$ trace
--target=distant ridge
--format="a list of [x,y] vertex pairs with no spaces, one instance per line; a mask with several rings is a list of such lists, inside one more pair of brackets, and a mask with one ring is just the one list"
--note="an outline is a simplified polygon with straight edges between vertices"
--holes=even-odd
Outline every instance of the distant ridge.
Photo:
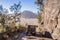
[[30,11],[23,11],[21,14],[21,18],[37,18],[37,14],[34,13]]

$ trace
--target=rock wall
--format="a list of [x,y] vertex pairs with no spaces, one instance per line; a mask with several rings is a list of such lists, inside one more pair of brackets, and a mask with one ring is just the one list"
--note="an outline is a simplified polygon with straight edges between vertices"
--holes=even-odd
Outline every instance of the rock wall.
[[44,23],[43,26],[45,30],[43,31],[48,31],[51,35],[53,39],[59,39],[60,37],[60,0],[44,0],[44,4],[43,13],[42,12],[43,16],[42,15],[43,18],[42,19]]

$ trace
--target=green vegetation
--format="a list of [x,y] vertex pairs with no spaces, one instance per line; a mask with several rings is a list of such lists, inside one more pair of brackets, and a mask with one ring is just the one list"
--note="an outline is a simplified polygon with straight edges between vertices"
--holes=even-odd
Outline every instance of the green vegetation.
[[36,0],[36,4],[39,5],[40,9],[38,13],[38,21],[41,22],[42,18],[41,14],[42,16],[43,6],[44,5],[43,2],[45,0]]
[[[20,24],[20,17],[19,13],[22,13],[20,11],[21,7],[20,2],[17,4],[15,4],[10,7],[10,11],[15,13],[15,16],[12,16],[11,14],[11,16],[7,14],[8,12],[8,11],[5,7],[4,9],[2,5],[0,5],[0,34],[2,38],[0,39],[2,40],[3,39],[4,40],[8,38],[11,38],[9,39],[13,40],[14,36],[15,38],[17,34],[18,35],[21,31],[22,32],[26,30],[26,27],[21,25]],[[16,26],[16,23],[19,22],[19,25]],[[16,20],[17,18],[17,22]],[[19,16],[19,17],[18,18],[18,16]]]
[[41,27],[42,18],[42,14],[44,5],[43,1],[45,0],[36,0],[36,4],[38,5],[40,10],[39,9],[38,15],[37,19],[38,18],[39,25],[40,25],[38,29],[38,30],[41,36],[43,34],[42,25]]
[[40,23],[42,19],[41,17],[42,17],[40,12],[39,14],[38,12],[38,22]]

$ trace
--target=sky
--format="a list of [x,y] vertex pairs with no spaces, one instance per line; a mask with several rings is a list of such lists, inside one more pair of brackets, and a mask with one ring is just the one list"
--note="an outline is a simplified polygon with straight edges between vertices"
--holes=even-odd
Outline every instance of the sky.
[[[5,8],[9,10],[10,7],[11,6],[15,3],[19,3],[17,2],[21,1],[21,2],[22,8],[21,6],[21,11],[27,10],[31,11],[35,13],[37,13],[38,9],[37,10],[38,7],[35,3],[36,0],[4,0],[0,0],[0,5],[3,5],[3,8]],[[10,12],[11,11],[9,11],[9,12]]]

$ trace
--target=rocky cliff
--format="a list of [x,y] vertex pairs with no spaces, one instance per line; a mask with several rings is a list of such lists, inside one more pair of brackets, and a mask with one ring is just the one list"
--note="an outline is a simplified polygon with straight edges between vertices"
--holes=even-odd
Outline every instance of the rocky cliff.
[[[48,31],[51,35],[53,39],[59,39],[60,40],[60,0],[44,0],[44,6],[42,15],[44,16],[42,16],[43,18],[42,17],[43,23],[44,31]],[[42,25],[42,24],[41,23],[41,25]]]

